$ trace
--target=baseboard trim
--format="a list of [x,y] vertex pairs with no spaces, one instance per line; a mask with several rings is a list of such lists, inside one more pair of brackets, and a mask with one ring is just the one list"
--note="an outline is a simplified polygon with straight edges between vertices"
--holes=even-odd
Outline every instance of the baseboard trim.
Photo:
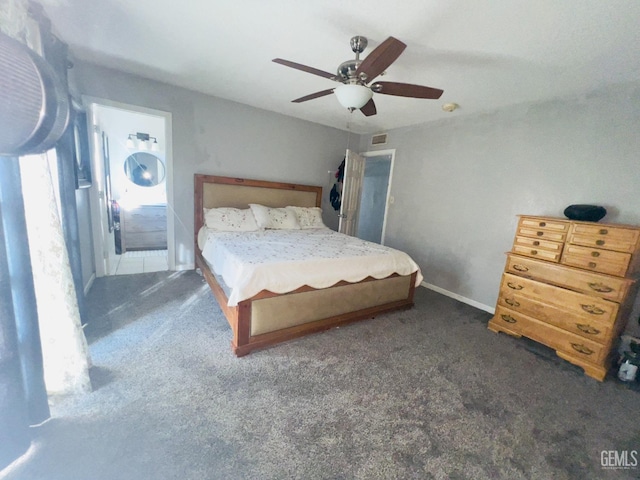
[[460,295],[437,286],[423,281],[421,284],[421,286],[459,301],[479,309],[487,312],[491,314],[495,314],[495,307],[491,307],[476,301]]
[[96,277],[95,271],[91,276],[84,288],[84,295],[86,296],[90,290],[93,284]]

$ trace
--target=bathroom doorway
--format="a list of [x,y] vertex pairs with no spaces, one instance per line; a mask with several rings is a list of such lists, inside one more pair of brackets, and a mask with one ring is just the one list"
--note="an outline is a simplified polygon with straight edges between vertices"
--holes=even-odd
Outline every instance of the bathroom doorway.
[[365,158],[364,172],[360,195],[360,203],[355,236],[359,238],[380,244],[384,244],[388,206],[392,201],[390,190],[395,150],[386,150],[384,151],[368,152],[360,154]]
[[173,211],[171,113],[95,98],[82,98],[88,110],[87,120],[91,139],[92,163],[95,179],[90,196],[93,240],[97,276],[130,274],[175,269]]

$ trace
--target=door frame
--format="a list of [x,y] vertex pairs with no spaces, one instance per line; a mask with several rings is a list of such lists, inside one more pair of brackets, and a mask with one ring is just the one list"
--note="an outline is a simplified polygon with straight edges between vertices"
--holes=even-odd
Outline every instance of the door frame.
[[[391,194],[391,189],[395,160],[395,155],[396,149],[387,149],[385,150],[380,150],[364,152],[365,153],[358,153],[367,160],[368,157],[372,157],[390,155],[391,157],[391,162],[389,176],[387,186],[387,193],[386,197],[381,238],[381,244],[385,246],[385,240],[389,207],[394,201],[393,197]],[[365,172],[366,170],[366,162],[365,164]]]
[[95,153],[99,146],[95,144],[94,140],[96,132],[94,128],[92,111],[94,105],[119,109],[164,118],[165,148],[164,156],[166,172],[167,218],[167,241],[168,269],[173,272],[176,268],[175,251],[175,225],[173,211],[174,200],[173,181],[172,115],[172,113],[163,111],[115,101],[97,97],[82,95],[83,104],[89,113],[87,117],[91,156],[92,170],[94,174],[94,181],[90,189],[91,219],[96,278],[108,275],[108,256],[105,251],[106,239],[109,235],[107,224],[106,208],[104,208],[104,193],[103,186],[96,180],[103,170],[100,160]]

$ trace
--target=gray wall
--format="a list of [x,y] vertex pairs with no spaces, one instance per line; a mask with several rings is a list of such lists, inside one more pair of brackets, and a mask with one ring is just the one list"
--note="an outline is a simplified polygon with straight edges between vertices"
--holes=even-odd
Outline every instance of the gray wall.
[[[421,267],[427,283],[489,309],[495,305],[500,277],[505,263],[504,252],[510,249],[518,213],[560,216],[567,205],[575,203],[603,204],[609,212],[604,222],[640,224],[640,204],[638,200],[640,135],[640,83],[600,91],[590,95],[535,105],[521,106],[472,117],[454,116],[444,121],[389,131],[389,142],[379,149],[397,149],[391,194],[396,202],[390,206],[385,243],[409,252]],[[333,177],[327,173],[335,170],[342,159],[348,139],[347,133],[77,61],[74,74],[82,94],[172,112],[177,264],[188,265],[193,262],[193,173],[204,173],[323,185],[325,192],[324,200],[325,220],[334,229],[338,222],[327,200]],[[368,145],[370,135],[352,138],[359,143],[359,152],[376,150]]]
[[327,200],[332,178],[327,172],[335,170],[343,158],[348,140],[348,133],[176,87],[76,60],[74,70],[74,78],[77,90],[82,94],[118,102],[171,112],[173,128],[173,179],[176,245],[176,265],[183,268],[193,266],[193,174],[200,173],[320,185],[324,187],[323,209],[326,223],[335,229],[337,218]]
[[[385,244],[408,251],[421,266],[426,282],[491,308],[495,306],[501,274],[505,263],[504,253],[510,249],[515,230],[517,214],[563,216],[563,210],[568,204],[591,203],[605,206],[609,212],[603,222],[640,224],[640,83],[600,91],[590,95],[530,106],[523,106],[474,117],[451,117],[445,121],[389,131],[389,144],[379,148],[397,148],[391,193],[396,201],[390,206]],[[370,136],[361,137],[360,151],[376,150],[369,146]],[[629,326],[638,329],[635,319]]]

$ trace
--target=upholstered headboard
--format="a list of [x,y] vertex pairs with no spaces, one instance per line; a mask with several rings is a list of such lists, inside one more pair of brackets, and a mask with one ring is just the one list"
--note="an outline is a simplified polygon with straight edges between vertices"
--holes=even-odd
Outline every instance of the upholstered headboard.
[[250,203],[256,203],[271,207],[299,206],[308,207],[320,207],[322,199],[322,187],[287,183],[207,175],[195,174],[194,179],[194,192],[195,196],[194,213],[194,232],[196,240],[199,231],[204,222],[203,208],[227,207],[248,208]]

